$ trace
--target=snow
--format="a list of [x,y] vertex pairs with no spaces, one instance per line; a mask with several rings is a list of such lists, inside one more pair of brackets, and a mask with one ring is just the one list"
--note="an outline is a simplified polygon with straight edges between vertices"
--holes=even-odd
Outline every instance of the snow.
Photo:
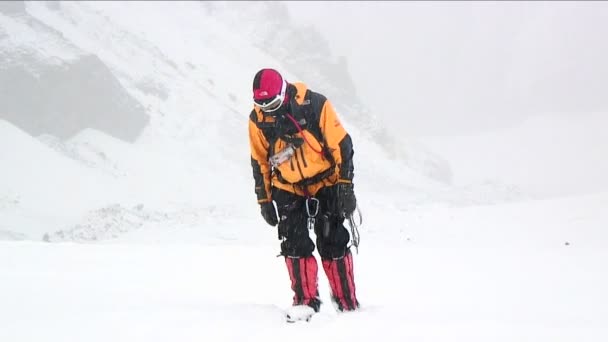
[[[0,12],[0,36],[5,37],[0,43],[0,50],[7,49],[13,49],[22,50],[23,58],[28,58],[30,54],[34,54],[34,58],[45,59],[52,63],[56,63],[60,61],[70,61],[76,59],[80,54],[74,46],[63,42],[59,43],[54,38],[60,35],[56,32],[52,31],[41,31],[42,24],[34,20],[27,20],[23,18],[9,18]],[[21,49],[18,47],[25,45],[35,45],[36,49]],[[12,62],[10,61],[3,61],[3,64]]]
[[[285,324],[283,310],[291,304],[292,292],[275,229],[264,223],[255,200],[246,131],[251,76],[262,66],[281,67],[281,63],[250,45],[246,35],[229,28],[197,2],[61,2],[61,11],[52,11],[43,2],[27,2],[28,13],[66,38],[74,46],[47,40],[37,51],[37,38],[50,40],[44,30],[21,27],[23,20],[0,16],[0,27],[11,36],[11,44],[22,44],[49,58],[73,59],[75,53],[96,53],[132,95],[149,111],[151,122],[137,142],[127,143],[90,128],[65,141],[46,135],[35,137],[0,119],[0,329],[0,341],[279,341],[342,340],[435,341],[605,341],[608,337],[608,249],[608,188],[601,187],[606,171],[601,114],[563,123],[542,115],[523,125],[477,137],[441,137],[425,139],[425,145],[454,164],[455,185],[441,184],[389,155],[384,147],[365,138],[344,112],[341,116],[355,143],[356,192],[363,215],[359,253],[354,255],[355,277],[361,311],[339,315],[330,304],[328,282],[320,267],[321,312],[308,323]],[[569,170],[587,181],[579,192],[538,193],[530,173],[560,170],[560,158],[574,161]],[[530,167],[520,173],[514,173],[506,153],[520,154]],[[477,179],[462,178],[476,157],[487,160]],[[562,144],[564,154],[538,158],[545,144]],[[559,186],[560,172],[548,175],[543,189]],[[143,83],[167,90],[167,97],[142,90]],[[412,156],[423,153],[412,144]],[[28,34],[20,39],[15,27]],[[558,140],[567,132],[571,140]],[[286,71],[290,79],[302,79]],[[550,126],[552,135],[541,129]]]
[[229,227],[240,231],[257,230],[257,237],[211,240],[206,238],[205,227],[181,227],[145,232],[139,229],[134,235],[156,236],[157,242],[133,237],[94,244],[25,242],[0,242],[1,300],[0,320],[6,324],[0,332],[0,339],[6,341],[35,341],[39,340],[88,341],[168,340],[281,341],[288,335],[291,340],[304,341],[313,338],[366,341],[375,338],[394,341],[411,340],[445,341],[601,341],[607,337],[608,297],[604,290],[608,284],[604,271],[608,265],[604,227],[608,217],[604,209],[608,201],[608,193],[599,196],[470,208],[456,208],[404,213],[373,223],[387,230],[364,231],[360,253],[354,256],[357,288],[363,310],[357,313],[337,314],[330,304],[328,284],[323,272],[319,273],[321,297],[325,304],[311,322],[286,325],[281,312],[289,303],[291,294],[283,260],[274,256],[278,250],[273,231],[254,220],[231,221]]
[[[455,184],[468,184],[477,179],[492,179],[508,184],[518,184],[521,191],[537,196],[562,196],[570,194],[582,194],[597,191],[608,191],[608,158],[608,141],[605,130],[608,124],[608,114],[600,112],[580,113],[573,117],[550,115],[552,113],[541,113],[532,117],[517,125],[476,135],[458,136],[438,136],[420,138],[425,144],[448,159],[453,168]],[[478,160],[486,161],[479,164]]]
[[[0,172],[2,193],[12,197],[5,199],[13,202],[17,210],[23,210],[28,214],[21,218],[28,221],[37,221],[35,225],[26,225],[26,230],[18,227],[25,223],[21,220],[17,223],[3,215],[11,216],[16,213],[12,210],[0,213],[3,218],[3,225],[9,226],[15,222],[15,230],[23,233],[34,232],[39,234],[44,231],[45,226],[56,220],[73,218],[73,213],[99,206],[104,200],[94,195],[105,193],[109,196],[115,195],[115,186],[108,178],[101,175],[72,160],[57,154],[50,148],[5,121],[0,120],[0,130],[3,142],[0,146],[0,158],[7,167],[1,167]],[[58,194],[61,194],[61,201],[56,201]]]

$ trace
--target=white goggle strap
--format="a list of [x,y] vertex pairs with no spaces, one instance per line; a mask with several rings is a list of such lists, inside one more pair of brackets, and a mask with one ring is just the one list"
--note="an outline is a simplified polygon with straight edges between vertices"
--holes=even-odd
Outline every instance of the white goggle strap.
[[286,90],[287,86],[287,83],[284,79],[283,82],[280,94],[279,94],[271,101],[263,106],[258,104],[258,105],[262,111],[263,111],[268,108],[272,108],[277,102],[278,100],[279,104],[275,109],[274,109],[266,111],[267,112],[271,112],[275,111],[279,108],[280,108],[285,97]]

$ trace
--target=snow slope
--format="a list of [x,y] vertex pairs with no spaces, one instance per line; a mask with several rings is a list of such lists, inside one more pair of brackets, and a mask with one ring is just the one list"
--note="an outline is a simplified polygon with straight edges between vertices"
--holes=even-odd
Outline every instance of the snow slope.
[[[3,226],[1,230],[11,231],[24,234],[40,235],[56,224],[75,219],[74,214],[101,205],[109,198],[122,196],[109,177],[58,154],[53,150],[5,121],[0,121],[0,130],[3,142],[0,146],[0,159],[5,167],[0,168],[0,186],[5,197],[4,201],[12,201],[13,209],[0,211]],[[107,198],[99,198],[104,194]]]
[[[127,144],[93,129],[87,129],[67,141],[61,141],[49,136],[42,136],[28,143],[13,144],[10,124],[0,127],[10,133],[0,135],[5,146],[19,146],[12,157],[38,160],[40,141],[54,150],[43,149],[47,159],[44,168],[60,175],[66,164],[90,174],[81,179],[75,174],[49,181],[44,176],[32,181],[28,176],[19,181],[29,183],[22,189],[7,177],[0,179],[4,187],[16,189],[9,201],[16,196],[31,198],[36,204],[19,210],[46,208],[48,212],[66,216],[66,220],[47,222],[46,233],[69,230],[95,212],[118,205],[125,208],[143,205],[148,211],[169,214],[174,211],[221,207],[223,211],[248,210],[252,216],[257,209],[250,204],[255,200],[249,162],[249,147],[245,124],[251,107],[249,96],[252,75],[261,67],[274,67],[283,70],[289,80],[300,80],[270,55],[251,46],[247,36],[224,24],[221,18],[208,13],[203,4],[192,2],[153,2],[147,3],[125,2],[61,2],[59,11],[42,2],[27,2],[26,6],[28,15],[61,35],[63,45],[67,41],[73,49],[99,57],[125,89],[146,108],[151,121],[135,144]],[[386,149],[375,142],[364,138],[345,113],[342,118],[355,140],[358,189],[363,194],[379,187],[398,193],[421,197],[431,190],[443,190],[445,186],[406,165],[400,159],[389,159]],[[27,35],[12,31],[11,40],[29,49],[37,50],[36,27],[32,27]],[[22,222],[13,232],[35,239],[41,239],[43,228]],[[16,160],[5,159],[16,176],[26,165]],[[14,18],[2,17],[8,23],[24,21],[23,16]],[[45,196],[35,196],[35,188],[45,188]],[[42,30],[40,37],[46,39],[52,38]],[[374,160],[374,163],[360,163],[364,160]],[[133,13],[138,13],[138,20],[133,20]],[[377,160],[385,166],[378,168]],[[176,16],[166,16],[171,11]]]

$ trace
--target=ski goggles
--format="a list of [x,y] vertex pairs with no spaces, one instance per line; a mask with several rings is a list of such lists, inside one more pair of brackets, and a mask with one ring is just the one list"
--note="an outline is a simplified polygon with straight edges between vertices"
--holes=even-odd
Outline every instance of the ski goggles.
[[287,86],[287,82],[283,81],[281,92],[274,97],[267,99],[254,99],[254,103],[265,113],[269,113],[273,112],[277,110],[282,106],[285,96]]

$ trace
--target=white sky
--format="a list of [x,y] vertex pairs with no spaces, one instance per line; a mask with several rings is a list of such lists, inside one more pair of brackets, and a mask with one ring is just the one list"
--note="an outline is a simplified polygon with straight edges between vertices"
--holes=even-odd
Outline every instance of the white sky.
[[608,127],[608,2],[408,2],[318,2],[288,2],[294,22],[315,25],[329,41],[335,54],[346,56],[360,96],[394,133],[419,140],[448,160],[453,169],[456,183],[467,183],[486,178],[497,179],[535,193],[549,194],[608,189],[607,165],[608,138],[600,127]]
[[398,129],[412,135],[475,134],[482,130],[516,124],[531,114],[579,115],[585,112],[608,110],[608,19],[608,2],[326,2],[288,2],[294,22],[316,25],[330,42],[335,54],[347,56],[353,77],[364,101],[381,116],[396,122]]

